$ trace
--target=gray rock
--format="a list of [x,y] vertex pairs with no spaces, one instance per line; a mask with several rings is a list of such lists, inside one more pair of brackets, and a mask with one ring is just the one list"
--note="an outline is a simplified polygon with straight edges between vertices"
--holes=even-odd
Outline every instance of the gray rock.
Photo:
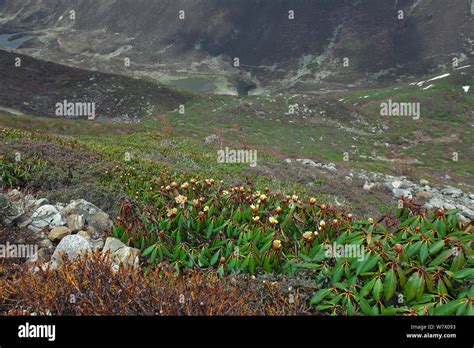
[[37,243],[40,248],[50,249],[50,250],[54,249],[53,242],[52,244],[51,240],[45,238],[41,240]]
[[393,188],[392,193],[396,198],[399,198],[403,196],[411,199],[412,198],[412,194],[409,190],[398,188]]
[[94,227],[97,231],[101,232],[105,230],[109,230],[113,225],[113,224],[109,217],[106,213],[100,211],[95,214],[91,216],[90,217],[87,221],[88,225]]
[[87,239],[81,236],[77,235],[69,235],[64,237],[58,245],[52,256],[52,261],[60,262],[61,258],[61,255],[65,254],[68,258],[72,260],[89,252],[91,252],[91,248]]
[[313,167],[317,167],[317,163],[309,159],[297,159],[297,162],[299,162],[304,165],[308,165]]
[[96,214],[97,212],[101,211],[98,207],[91,203],[83,199],[79,199],[77,200],[71,201],[66,207],[60,210],[61,215],[65,217],[66,217],[72,214],[83,215],[87,220],[87,216]]
[[63,217],[67,217],[73,214],[77,215],[82,216],[86,224],[95,228],[99,232],[110,229],[113,224],[106,213],[93,204],[82,199],[78,199],[80,200],[71,201],[71,203],[64,208],[60,212]]
[[214,134],[207,136],[204,141],[205,144],[207,145],[211,145],[216,144],[220,141],[220,137],[218,135]]
[[87,239],[92,250],[100,250],[104,248],[104,240],[101,238],[93,239],[93,238],[90,233],[91,232],[85,231],[81,231],[77,233],[77,234]]
[[84,216],[75,214],[72,214],[67,217],[66,222],[68,227],[71,231],[73,233],[83,230],[85,222]]
[[62,219],[61,215],[54,206],[50,205],[43,205],[36,210],[31,217],[32,222],[27,228],[31,230],[36,233],[46,228],[52,228],[61,226],[65,225],[65,221]]
[[442,194],[451,196],[455,198],[461,197],[463,193],[462,190],[449,186],[441,190],[441,192]]
[[125,266],[133,266],[137,267],[139,264],[139,257],[141,250],[133,248],[127,246],[119,240],[115,238],[109,237],[106,241],[102,253],[110,253],[113,257],[115,263],[121,263]]

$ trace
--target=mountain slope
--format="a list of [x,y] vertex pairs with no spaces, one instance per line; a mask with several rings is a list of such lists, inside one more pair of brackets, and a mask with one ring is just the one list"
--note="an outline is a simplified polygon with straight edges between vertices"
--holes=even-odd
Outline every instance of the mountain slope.
[[[294,86],[309,89],[321,81],[346,84],[391,81],[403,75],[422,75],[442,65],[450,65],[454,56],[466,61],[471,56],[474,25],[468,1],[430,0],[369,0],[357,1],[335,0],[303,0],[299,1],[277,0],[203,0],[189,1],[161,0],[157,1],[135,0],[76,1],[28,0],[21,1],[3,0],[0,4],[0,29],[12,32],[26,31],[38,36],[28,46],[27,53],[71,65],[100,68],[162,80],[198,75],[206,76],[217,83],[225,84],[213,74],[226,74],[231,82],[245,73],[262,87]],[[132,67],[124,67],[123,57],[132,58]],[[232,67],[234,57],[240,58],[240,68]],[[349,67],[342,68],[343,58],[349,58]],[[69,10],[75,10],[76,20],[70,20]],[[185,20],[178,19],[180,9],[185,11]],[[399,9],[404,12],[404,20],[397,19]],[[295,18],[291,21],[288,17],[290,9],[294,11]]]

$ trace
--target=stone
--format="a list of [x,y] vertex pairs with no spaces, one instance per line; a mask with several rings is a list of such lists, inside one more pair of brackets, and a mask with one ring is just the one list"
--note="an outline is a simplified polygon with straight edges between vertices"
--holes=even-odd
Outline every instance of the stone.
[[75,214],[72,214],[67,217],[66,222],[67,225],[71,232],[74,233],[83,230],[85,224],[85,220],[83,216]]
[[95,228],[98,232],[102,232],[104,230],[108,230],[113,226],[112,222],[107,214],[93,204],[82,199],[77,200],[73,201],[60,211],[62,216],[67,217],[73,214],[82,216],[86,224]]
[[393,188],[397,189],[401,187],[402,186],[402,182],[400,180],[396,180],[391,183],[391,184]]
[[90,217],[87,221],[88,225],[94,227],[97,231],[101,232],[105,230],[109,230],[113,225],[113,224],[109,217],[106,213],[100,211]]
[[0,219],[4,221],[7,224],[13,224],[17,218],[19,218],[24,212],[20,210],[17,206],[9,201],[8,196],[1,194],[0,195]]
[[428,192],[422,191],[418,192],[417,191],[416,196],[417,198],[426,200],[430,198],[431,196],[432,195]]
[[139,256],[141,252],[139,249],[132,248],[127,246],[119,240],[115,238],[109,237],[106,240],[102,253],[109,253],[113,256],[115,263],[121,263],[125,266],[138,267],[139,265]]
[[410,199],[412,198],[412,194],[409,190],[397,188],[394,188],[392,191],[393,196],[397,197],[398,198],[402,197],[402,196],[406,197]]
[[60,262],[62,254],[67,256],[69,259],[73,260],[92,251],[92,250],[87,239],[81,236],[77,235],[69,235],[64,237],[58,245],[52,256],[52,261]]
[[220,141],[220,137],[219,136],[215,134],[211,134],[204,139],[204,143],[207,145],[211,145],[216,144]]
[[422,179],[419,181],[420,185],[424,186],[429,185],[429,181],[425,179]]
[[37,243],[40,248],[53,249],[54,247],[52,241],[48,239],[42,239]]
[[92,238],[91,234],[87,231],[81,231],[77,233],[77,234],[87,239],[92,250],[103,249],[104,245],[104,241],[102,238],[94,239]]
[[65,221],[63,220],[61,215],[55,207],[51,205],[43,205],[36,210],[31,217],[32,223],[27,227],[34,232],[39,232],[47,227],[51,228],[65,225]]
[[457,198],[462,196],[463,193],[462,190],[449,186],[448,186],[441,190],[441,192],[442,194],[452,196],[453,198]]
[[61,227],[57,227],[52,229],[49,234],[48,237],[52,242],[59,242],[66,236],[71,234],[71,230],[67,227],[63,226]]
[[76,234],[83,237],[87,239],[90,238],[90,235],[88,231],[80,231]]
[[91,203],[83,199],[77,199],[79,200],[74,200],[69,203],[66,207],[60,210],[61,215],[66,217],[72,214],[83,215],[83,217],[87,220],[87,216],[93,215],[100,211],[101,211],[98,207]]

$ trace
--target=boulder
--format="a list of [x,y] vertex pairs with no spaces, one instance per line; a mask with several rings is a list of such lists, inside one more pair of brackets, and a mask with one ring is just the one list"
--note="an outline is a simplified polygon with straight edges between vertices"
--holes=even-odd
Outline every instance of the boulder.
[[63,220],[61,215],[55,207],[51,205],[43,205],[36,210],[31,217],[32,221],[28,227],[31,230],[36,233],[42,230],[47,227],[52,228],[61,226],[65,225],[65,221]]
[[91,248],[91,249],[96,250],[98,249],[99,250],[103,249],[104,245],[104,240],[101,238],[94,239],[90,232],[88,231],[81,231],[76,234],[88,239],[87,240]]
[[64,254],[70,259],[72,260],[90,252],[91,252],[91,248],[87,239],[81,236],[77,235],[69,235],[64,237],[58,245],[52,256],[52,261],[60,262],[62,254]]
[[67,226],[73,234],[84,229],[85,221],[84,216],[75,214],[72,214],[67,217],[66,222]]
[[59,242],[66,236],[71,234],[71,230],[67,227],[63,226],[61,227],[57,227],[52,229],[49,234],[48,237],[52,242]]
[[92,203],[88,202],[83,199],[72,201],[64,208],[60,212],[62,216],[66,218],[72,215],[77,215],[82,216],[86,224],[95,228],[99,232],[110,229],[112,226],[112,221],[110,220],[108,215]]
[[114,259],[114,263],[121,263],[125,266],[131,267],[131,266],[135,267],[139,267],[139,256],[141,252],[139,249],[132,248],[127,246],[119,240],[115,238],[109,237],[106,241],[102,253],[110,253]]
[[108,215],[102,211],[100,211],[95,214],[90,216],[88,220],[87,221],[88,225],[92,227],[97,231],[101,232],[105,230],[109,230],[113,225],[113,224]]

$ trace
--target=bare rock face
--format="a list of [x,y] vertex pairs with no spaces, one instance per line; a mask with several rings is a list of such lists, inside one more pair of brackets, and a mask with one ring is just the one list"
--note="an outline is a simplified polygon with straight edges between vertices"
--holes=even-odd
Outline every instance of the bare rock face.
[[71,234],[71,230],[67,227],[63,226],[61,227],[57,227],[52,229],[49,234],[48,237],[52,242],[59,242],[65,237]]

